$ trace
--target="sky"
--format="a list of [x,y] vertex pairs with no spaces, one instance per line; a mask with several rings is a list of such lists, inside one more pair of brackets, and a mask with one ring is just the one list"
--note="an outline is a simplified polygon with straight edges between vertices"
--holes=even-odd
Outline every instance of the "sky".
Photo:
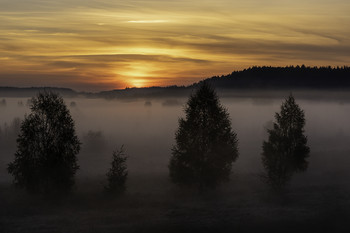
[[48,86],[66,87],[81,91],[96,91],[137,87],[180,85],[187,85],[212,76],[225,74],[253,66],[280,66],[304,64],[310,66],[341,66],[350,64],[350,0],[344,0],[194,0],[152,0],[146,1],[128,0],[0,0],[0,86],[15,86],[19,87]]

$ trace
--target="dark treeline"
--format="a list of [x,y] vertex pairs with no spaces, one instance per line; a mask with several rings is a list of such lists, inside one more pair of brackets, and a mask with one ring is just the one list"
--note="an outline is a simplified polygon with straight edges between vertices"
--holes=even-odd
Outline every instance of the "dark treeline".
[[122,98],[133,98],[156,97],[162,97],[169,96],[173,97],[178,96],[187,96],[190,92],[192,90],[192,86],[191,88],[183,86],[169,86],[165,87],[156,87],[134,88],[136,87],[121,89],[113,90],[109,91],[105,91],[93,94],[91,93],[85,93],[85,96],[89,98],[103,98],[107,99]]
[[68,88],[48,87],[28,87],[24,88],[14,87],[1,87],[0,85],[0,96],[3,97],[35,97],[38,92],[47,91],[51,91],[56,93],[60,93],[60,95],[67,97],[74,97],[78,96],[79,93],[73,90]]
[[308,67],[303,65],[301,66],[273,67],[269,66],[260,67],[256,66],[239,71],[235,71],[228,75],[216,76],[206,79],[200,82],[187,86],[148,87],[142,88],[129,87],[122,89],[98,92],[98,93],[79,92],[66,88],[40,87],[23,88],[7,87],[0,87],[0,97],[33,97],[37,92],[45,90],[49,91],[53,91],[60,94],[65,97],[75,97],[79,96],[91,98],[104,98],[108,99],[121,98],[139,98],[148,97],[181,96],[186,96],[192,92],[193,88],[197,87],[200,83],[205,81],[211,84],[215,89],[234,90],[256,89],[260,90],[283,89],[291,89],[295,90],[302,89],[313,89],[318,90],[333,89],[337,90],[350,88],[350,67],[346,66],[340,67]]
[[212,85],[217,88],[227,89],[234,88],[250,88],[263,89],[278,88],[299,89],[297,88],[306,89],[318,89],[341,88],[345,89],[350,87],[350,67],[345,66],[343,67],[307,67],[303,65],[301,66],[273,67],[267,66],[260,67],[256,66],[244,70],[242,71],[235,71],[228,75],[218,76],[206,80]]

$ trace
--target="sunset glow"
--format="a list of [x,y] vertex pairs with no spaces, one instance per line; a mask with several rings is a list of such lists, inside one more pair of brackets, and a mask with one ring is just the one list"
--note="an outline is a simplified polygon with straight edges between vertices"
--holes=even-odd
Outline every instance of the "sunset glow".
[[0,0],[0,86],[52,86],[67,87],[79,90],[95,91],[129,87],[180,85],[186,85],[214,75],[219,75],[256,65],[267,65],[279,66],[303,64],[313,66],[329,65],[334,66],[350,65],[350,2],[343,0],[305,1],[297,0],[291,1],[229,0],[207,1],[194,0],[186,1],[165,1],[155,0],[147,1],[127,0],[123,1],[101,0],[42,1],[36,0]]

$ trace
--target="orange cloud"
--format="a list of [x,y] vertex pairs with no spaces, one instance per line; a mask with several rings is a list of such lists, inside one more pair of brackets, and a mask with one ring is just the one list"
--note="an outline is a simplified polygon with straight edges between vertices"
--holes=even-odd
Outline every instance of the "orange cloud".
[[330,1],[280,1],[240,0],[233,2],[228,0],[208,1],[193,0],[189,1],[148,1],[74,0],[50,1],[28,0],[16,5],[14,1],[0,0],[3,4],[0,13],[0,85],[25,86],[60,86],[93,91],[131,86],[178,85],[188,84],[210,76],[224,74],[254,65],[291,65],[295,64],[318,65],[348,65],[350,61],[350,31],[348,30],[350,5],[344,0]]

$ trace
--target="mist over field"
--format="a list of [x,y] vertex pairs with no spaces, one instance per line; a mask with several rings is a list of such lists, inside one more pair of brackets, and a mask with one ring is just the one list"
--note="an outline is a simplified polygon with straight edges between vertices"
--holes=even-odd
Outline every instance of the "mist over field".
[[199,0],[178,1],[158,0],[66,0],[54,1],[32,0],[0,0],[0,233],[244,233],[303,233],[350,233],[350,15],[350,0],[296,0],[292,1],[226,0],[207,1]]
[[[163,98],[141,98],[118,100],[75,98],[65,98],[65,102],[68,107],[75,122],[77,134],[82,143],[82,149],[78,156],[79,169],[76,176],[75,192],[79,194],[90,193],[97,196],[102,192],[106,179],[105,175],[110,165],[113,151],[125,145],[129,175],[125,197],[128,203],[121,207],[129,210],[129,204],[136,200],[139,213],[152,216],[144,223],[135,225],[155,225],[164,218],[172,224],[178,223],[192,225],[196,230],[199,225],[209,226],[229,225],[237,222],[237,213],[245,220],[252,220],[256,227],[261,225],[286,222],[293,225],[293,220],[285,220],[285,215],[303,222],[298,216],[302,213],[305,218],[320,222],[331,213],[330,219],[338,219],[337,214],[348,215],[350,180],[349,159],[350,149],[350,126],[349,122],[350,108],[350,96],[319,100],[308,98],[301,91],[295,94],[296,101],[305,112],[306,121],[305,134],[308,138],[308,145],[311,150],[308,169],[304,172],[295,174],[288,189],[290,193],[289,202],[270,206],[270,201],[275,197],[270,196],[267,185],[259,178],[264,170],[261,162],[262,142],[268,138],[266,129],[271,128],[275,113],[279,111],[282,102],[289,92],[271,97],[230,97],[220,92],[222,106],[226,106],[232,121],[232,126],[238,137],[239,157],[233,165],[231,181],[222,185],[217,191],[223,196],[216,197],[219,201],[202,202],[196,198],[184,201],[179,193],[179,188],[170,182],[168,166],[179,118],[184,116],[183,110],[187,100],[187,96]],[[13,119],[24,119],[24,115],[30,112],[26,98],[6,98],[6,105],[0,107],[0,156],[0,186],[6,189],[5,196],[15,191],[9,188],[13,178],[6,171],[7,164],[13,160],[16,147],[14,134],[3,135],[6,128],[8,133],[19,129],[12,125]],[[215,208],[228,212],[227,216],[235,216],[233,222],[218,223],[222,212],[215,213]],[[209,211],[206,216],[196,216],[195,208]],[[78,222],[87,220],[98,214],[94,213],[90,216],[80,217]],[[184,222],[184,215],[193,216],[193,222]],[[68,225],[68,231],[85,229]],[[95,220],[94,225],[98,230],[101,225]],[[134,212],[130,210],[131,219],[135,218]],[[245,213],[250,213],[250,217],[242,217]],[[113,222],[110,215],[108,221]],[[135,223],[130,219],[130,224]],[[322,224],[317,226],[322,228]]]
[[[129,157],[129,165],[130,173],[147,173],[158,172],[167,173],[167,166],[171,153],[171,148],[174,143],[175,132],[178,126],[178,119],[184,116],[183,109],[187,100],[186,97],[172,98],[141,99],[121,100],[87,99],[83,98],[65,99],[76,125],[77,134],[82,143],[82,150],[79,155],[80,170],[77,175],[82,177],[103,175],[108,167],[112,151],[123,145],[125,146]],[[350,150],[348,142],[350,138],[350,126],[347,122],[350,111],[350,101],[343,100],[322,101],[301,99],[296,96],[296,101],[305,112],[306,120],[306,134],[308,138],[308,143],[311,148],[310,166],[306,174],[329,172],[339,173],[346,171],[343,167],[348,159],[342,155]],[[235,175],[243,173],[257,173],[262,169],[260,159],[262,141],[267,139],[266,128],[271,128],[275,113],[279,111],[283,98],[221,98],[222,105],[226,107],[231,117],[233,128],[238,135],[240,156],[233,168]],[[27,98],[7,98],[7,105],[0,108],[1,114],[1,128],[6,124],[10,126],[14,118],[24,119],[24,115],[30,113],[29,106],[19,106],[18,102],[27,102]],[[9,148],[10,152],[2,152],[2,157],[7,162],[12,160],[15,149],[14,144]],[[6,173],[3,168],[1,179],[5,180]],[[327,163],[331,158],[332,164]]]

